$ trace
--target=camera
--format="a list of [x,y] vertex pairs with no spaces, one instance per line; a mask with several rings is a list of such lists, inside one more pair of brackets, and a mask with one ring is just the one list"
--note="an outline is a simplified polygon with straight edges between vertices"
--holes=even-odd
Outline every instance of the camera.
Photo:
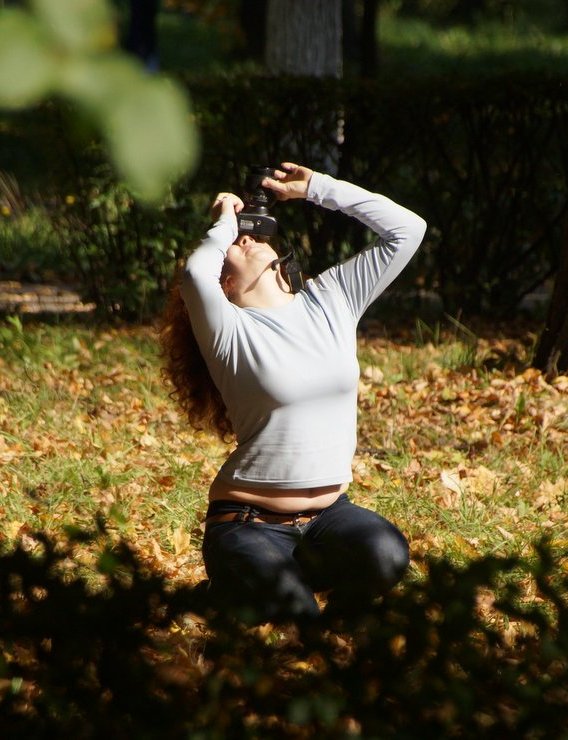
[[273,177],[275,172],[272,168],[255,165],[250,167],[244,183],[243,194],[244,208],[237,216],[238,230],[240,234],[246,234],[268,238],[276,235],[278,229],[276,219],[268,213],[276,201],[276,196],[270,189],[262,187],[262,180],[266,177]]
[[[260,185],[265,177],[273,177],[276,171],[272,168],[255,165],[250,167],[244,183],[243,194],[244,208],[237,216],[237,222],[239,234],[248,234],[252,236],[260,236],[265,240],[269,239],[277,234],[278,228],[276,219],[268,213],[276,201],[276,196],[273,191]],[[285,255],[273,261],[271,267],[275,271],[281,263],[292,293],[296,293],[304,287],[301,265],[296,258],[292,247]]]

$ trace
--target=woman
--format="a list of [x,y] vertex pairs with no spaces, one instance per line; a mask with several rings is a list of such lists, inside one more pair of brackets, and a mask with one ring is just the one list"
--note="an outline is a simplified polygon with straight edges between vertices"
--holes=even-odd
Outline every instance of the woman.
[[[291,293],[276,261],[278,256],[269,244],[238,233],[236,215],[244,206],[239,196],[220,192],[212,206],[214,224],[186,263],[180,290],[200,354],[191,358],[179,335],[180,312],[174,308],[162,338],[170,361],[167,369],[182,403],[192,422],[212,411],[220,432],[233,428],[238,443],[211,484],[203,548],[211,604],[236,610],[253,609],[255,621],[310,618],[320,615],[314,592],[330,591],[329,603],[340,609],[361,609],[400,580],[408,564],[408,543],[395,526],[377,514],[353,504],[346,495],[356,443],[356,410],[359,370],[356,354],[356,325],[365,310],[405,267],[422,240],[426,224],[420,217],[382,196],[290,162],[261,183],[282,200],[298,198],[351,215],[378,234],[375,243],[350,259],[323,272],[298,293]],[[203,358],[207,367],[205,378],[194,367]],[[197,377],[202,385],[190,387]]]

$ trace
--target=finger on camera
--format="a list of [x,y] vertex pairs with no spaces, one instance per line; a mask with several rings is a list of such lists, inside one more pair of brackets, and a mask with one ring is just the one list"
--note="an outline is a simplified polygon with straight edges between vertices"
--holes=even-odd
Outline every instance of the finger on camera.
[[286,178],[287,177],[292,173],[281,170],[277,169],[276,169],[274,170],[273,171],[273,179],[281,180]]
[[213,202],[214,206],[220,203],[231,194],[225,192],[221,192],[216,195],[216,196]]
[[290,174],[294,172],[299,169],[299,165],[291,162],[282,162],[281,165],[282,169],[286,171],[285,174]]
[[276,192],[286,192],[286,187],[284,184],[273,178],[266,177],[262,181],[262,186],[273,190]]

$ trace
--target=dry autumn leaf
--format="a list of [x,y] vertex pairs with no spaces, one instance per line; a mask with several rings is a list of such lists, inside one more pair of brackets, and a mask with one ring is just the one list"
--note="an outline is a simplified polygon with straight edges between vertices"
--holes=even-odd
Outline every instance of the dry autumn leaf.
[[174,552],[177,557],[189,554],[191,547],[191,534],[185,530],[181,525],[173,531],[172,538],[174,548]]
[[459,471],[442,470],[440,474],[440,478],[443,486],[453,492],[459,495],[462,495],[464,489],[461,477]]
[[384,372],[378,366],[372,365],[374,366],[367,366],[363,372],[363,376],[367,379],[374,383],[379,384],[383,383],[384,379]]
[[140,436],[139,441],[140,446],[144,448],[151,448],[159,446],[159,442],[154,436],[147,432],[146,432]]

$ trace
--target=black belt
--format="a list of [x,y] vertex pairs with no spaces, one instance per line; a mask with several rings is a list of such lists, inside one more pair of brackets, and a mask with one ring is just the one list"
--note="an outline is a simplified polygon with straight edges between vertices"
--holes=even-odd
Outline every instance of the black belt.
[[292,525],[299,525],[308,523],[316,517],[323,510],[316,510],[312,512],[296,513],[284,513],[280,514],[274,513],[264,513],[244,510],[239,512],[232,512],[216,514],[207,517],[205,524],[221,522],[260,522],[273,524]]

